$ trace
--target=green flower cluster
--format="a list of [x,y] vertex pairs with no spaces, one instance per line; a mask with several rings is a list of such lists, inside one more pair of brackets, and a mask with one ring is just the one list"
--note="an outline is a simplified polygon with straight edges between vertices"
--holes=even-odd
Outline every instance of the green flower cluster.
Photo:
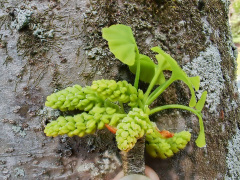
[[184,149],[187,143],[190,141],[191,135],[188,131],[184,131],[177,133],[176,132],[172,138],[168,138],[166,139],[161,136],[160,133],[156,132],[154,132],[148,135],[146,135],[146,141],[147,141],[146,145],[146,149],[147,151],[151,156],[160,158],[165,159],[174,155],[174,153],[176,153],[182,149]]
[[87,113],[81,113],[83,114],[76,115],[72,117],[73,116],[67,116],[65,117],[61,116],[55,121],[53,121],[47,125],[44,131],[45,132],[47,136],[51,136],[55,137],[59,135],[63,135],[66,134],[70,137],[76,135],[81,137],[85,135],[86,132],[91,133],[96,129],[96,125],[92,115],[88,115]]
[[[91,86],[82,87],[79,85],[74,85],[58,92],[54,93],[47,97],[46,105],[55,109],[59,109],[62,111],[68,111],[76,109],[86,111],[73,116],[67,116],[65,117],[61,116],[56,120],[48,123],[44,131],[47,136],[55,136],[67,134],[70,137],[75,136],[79,136],[81,137],[85,135],[94,133],[97,129],[101,129],[105,128],[105,124],[108,124],[113,127],[116,127],[116,138],[119,150],[128,151],[133,148],[138,139],[146,135],[146,139],[147,143],[146,148],[148,153],[154,157],[166,158],[172,156],[172,155],[185,147],[191,136],[189,132],[183,132],[175,134],[173,138],[164,139],[159,132],[156,131],[155,126],[150,120],[148,115],[150,111],[148,107],[142,108],[136,108],[140,107],[143,99],[143,91],[138,90],[126,81],[102,80],[94,81]],[[127,102],[131,109],[128,114],[125,113],[122,104]]]
[[[55,93],[47,97],[46,106],[63,111],[80,110],[82,113],[72,116],[60,117],[56,120],[48,123],[44,131],[47,136],[67,135],[71,137],[75,135],[81,137],[87,134],[93,133],[98,129],[108,128],[112,133],[116,134],[116,139],[119,149],[123,151],[128,151],[134,147],[138,139],[146,136],[146,149],[148,153],[154,157],[165,158],[170,157],[185,147],[190,140],[191,134],[186,131],[174,134],[167,131],[158,131],[156,124],[150,121],[149,115],[168,109],[176,108],[190,111],[196,115],[199,119],[200,130],[199,135],[196,141],[197,146],[202,147],[206,145],[201,111],[204,107],[207,95],[205,90],[198,102],[196,101],[195,92],[199,90],[200,86],[200,76],[188,77],[187,75],[170,55],[166,53],[158,46],[152,48],[151,50],[157,53],[155,57],[158,62],[157,64],[149,57],[140,53],[130,27],[124,25],[118,24],[102,30],[103,38],[108,41],[109,48],[116,58],[125,64],[129,66],[130,71],[135,75],[134,86],[130,84],[126,81],[102,80],[93,81],[92,86],[81,87],[80,85],[76,85]],[[191,95],[189,106],[173,104],[156,107],[150,110],[151,105],[171,84],[177,80],[181,80],[189,87]],[[139,88],[139,79],[150,84],[144,93]],[[170,78],[165,78],[164,70],[172,72]]]
[[151,124],[149,118],[150,117],[141,110],[142,109],[137,108],[133,108],[133,110],[128,113],[127,117],[125,117],[122,121],[122,122],[117,125],[116,139],[118,144],[118,148],[121,150],[126,151],[128,151],[133,148],[138,139],[142,137],[146,134],[150,134],[153,132]]
[[77,109],[87,111],[91,110],[95,105],[99,103],[103,103],[103,99],[101,97],[97,96],[95,92],[88,86],[87,85],[84,89],[79,85],[74,85],[73,87],[69,87],[65,89],[52,94],[48,96],[45,105],[54,109],[58,109],[62,111],[68,111]]
[[119,81],[117,82],[113,80],[107,80],[101,79],[103,80],[93,81],[91,88],[99,94],[102,98],[106,99],[108,98],[111,102],[115,102],[128,103],[128,106],[133,107],[137,107],[143,98],[144,97],[143,92],[142,90],[138,89],[138,90],[133,86],[126,81]]
[[58,135],[62,135],[66,134],[71,137],[75,135],[81,137],[85,135],[85,134],[89,134],[93,133],[98,129],[103,129],[105,126],[105,124],[113,123],[117,123],[116,121],[126,116],[126,114],[122,114],[118,113],[118,110],[111,107],[107,107],[107,108],[98,106],[97,104],[89,113],[84,112],[80,114],[73,116],[67,116],[65,117],[61,116],[55,121],[53,121],[47,125],[44,131],[45,132],[47,136],[52,136],[54,137]]

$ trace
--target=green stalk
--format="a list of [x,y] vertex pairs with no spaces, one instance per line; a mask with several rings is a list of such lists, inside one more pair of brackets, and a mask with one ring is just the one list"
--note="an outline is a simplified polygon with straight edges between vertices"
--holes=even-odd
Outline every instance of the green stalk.
[[151,83],[150,83],[146,92],[144,95],[144,101],[145,103],[151,91],[156,83],[157,80],[161,72],[162,72],[161,69],[158,69],[157,73],[156,73],[151,81]]
[[139,81],[140,75],[140,65],[139,52],[136,46],[136,56],[137,66],[135,79],[134,84],[134,86],[137,90],[138,88]]
[[150,114],[148,115],[151,115],[157,112],[167,109],[180,109],[187,110],[193,113],[198,116],[198,118],[202,119],[201,118],[201,116],[198,112],[198,111],[190,107],[182,105],[174,104],[170,105],[166,105],[155,108],[151,110],[150,109]]
[[150,96],[146,101],[146,105],[150,105],[164,90],[169,86],[170,86],[170,85],[175,79],[171,77],[168,81],[166,81],[162,86],[161,85],[159,90],[158,88],[157,92],[154,91],[153,93],[155,94],[151,95]]
[[148,95],[148,99],[152,98],[162,87],[164,84],[161,85],[153,91],[150,95],[149,97]]
[[144,107],[143,103],[139,98],[138,100],[138,104],[141,109],[145,108]]
[[187,110],[195,114],[199,119],[199,123],[200,129],[198,137],[195,142],[198,147],[204,147],[206,144],[205,138],[204,127],[202,117],[198,110],[196,110],[190,107],[182,105],[174,104],[170,105],[167,105],[155,108],[150,111],[149,115],[153,114],[160,111],[167,109],[180,109]]
[[120,108],[122,113],[125,113],[124,109],[123,104],[122,102],[119,102]]

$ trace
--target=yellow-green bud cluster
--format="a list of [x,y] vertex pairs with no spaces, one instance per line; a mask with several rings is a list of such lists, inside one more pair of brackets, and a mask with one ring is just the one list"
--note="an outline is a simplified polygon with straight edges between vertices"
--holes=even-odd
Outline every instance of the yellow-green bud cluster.
[[149,135],[146,136],[146,142],[147,140],[146,146],[146,150],[151,156],[160,158],[165,159],[174,155],[174,153],[176,153],[182,149],[184,149],[187,143],[190,141],[191,135],[188,131],[183,131],[179,133],[175,133],[173,137],[165,139],[163,138],[157,134],[159,132],[154,132]]
[[95,95],[97,94],[88,86],[84,88],[83,88],[79,85],[74,85],[73,87],[69,87],[65,89],[52,94],[51,95],[47,97],[47,101],[46,101],[45,105],[54,109],[59,109],[62,111],[73,110],[77,109],[87,111],[91,110],[95,105],[103,101],[102,100],[102,99]]
[[84,112],[80,114],[73,116],[67,116],[65,117],[61,116],[55,121],[53,121],[47,125],[44,131],[45,132],[47,136],[52,136],[54,137],[58,135],[62,135],[66,134],[71,137],[75,135],[78,136],[82,137],[86,134],[94,133],[97,129],[102,129],[104,128],[106,123],[110,123],[114,118],[118,117],[118,118],[126,116],[125,114],[118,114],[116,109],[109,107],[106,108],[102,107],[96,106],[88,113]]
[[[98,129],[103,129],[107,123],[108,125],[116,127],[117,125],[116,138],[119,150],[128,151],[133,148],[138,139],[142,137],[146,134],[146,142],[147,140],[146,148],[147,152],[154,157],[159,157],[164,159],[173,156],[173,154],[184,148],[190,140],[191,135],[189,132],[185,131],[177,133],[171,138],[163,138],[155,129],[155,125],[150,121],[148,116],[149,110],[147,106],[143,110],[136,107],[141,107],[143,98],[143,91],[138,90],[126,81],[103,80],[94,81],[91,86],[87,86],[83,88],[79,85],[74,85],[58,92],[54,93],[47,97],[46,106],[63,111],[79,109],[79,110],[88,111],[74,116],[67,116],[65,117],[61,116],[55,121],[53,121],[47,125],[44,131],[47,136],[54,136],[67,134],[70,138],[75,135],[81,137],[87,134],[93,133]],[[119,107],[119,104],[114,102],[127,103],[132,109],[127,115],[123,109]]]
[[102,97],[105,99],[109,98],[108,99],[113,102],[117,102],[118,101],[122,103],[128,103],[128,106],[133,107],[137,107],[139,103],[143,98],[143,91],[139,89],[138,91],[134,86],[133,86],[126,81],[119,81],[117,82],[113,80],[107,80],[101,79],[103,80],[93,81],[91,88],[98,93]]
[[133,148],[138,139],[144,136],[144,134],[149,134],[153,132],[152,127],[148,122],[150,122],[149,117],[148,115],[144,113],[141,109],[137,108],[133,108],[133,110],[128,113],[127,117],[124,118],[121,123],[120,122],[117,126],[116,138],[119,150],[128,151]]
[[95,121],[93,121],[93,117],[92,116],[87,114],[88,113],[81,113],[83,114],[76,115],[72,117],[73,116],[67,116],[65,117],[61,116],[55,121],[53,121],[47,125],[44,131],[45,132],[47,136],[51,136],[55,137],[55,136],[67,134],[70,137],[76,135],[81,137],[85,135],[85,134],[88,129],[88,133],[91,133],[96,127]]

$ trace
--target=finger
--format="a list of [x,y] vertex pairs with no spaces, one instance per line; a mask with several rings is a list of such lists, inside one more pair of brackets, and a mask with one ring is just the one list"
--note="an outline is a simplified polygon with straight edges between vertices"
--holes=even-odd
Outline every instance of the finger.
[[150,178],[152,180],[160,180],[157,174],[153,169],[148,166],[145,166],[145,172],[146,176]]
[[[146,176],[150,178],[152,180],[160,180],[157,174],[153,169],[148,166],[145,166],[145,172]],[[115,178],[112,180],[119,180],[124,177],[124,174],[122,170],[121,172],[119,172]]]

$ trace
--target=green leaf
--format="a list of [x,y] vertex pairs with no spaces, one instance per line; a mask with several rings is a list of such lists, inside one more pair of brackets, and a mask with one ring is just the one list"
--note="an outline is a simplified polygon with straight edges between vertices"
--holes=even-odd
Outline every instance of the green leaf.
[[157,84],[161,85],[165,83],[166,80],[164,75],[162,71],[159,76],[159,78],[156,84],[157,86]]
[[204,91],[202,94],[200,99],[197,103],[195,107],[197,110],[201,111],[203,109],[206,99],[207,95],[207,91]]
[[[160,54],[158,54],[155,56],[158,61],[159,70],[163,71],[164,70],[168,70],[172,71],[172,68],[165,57],[156,50],[158,50],[158,47],[153,47],[151,50],[155,52],[157,52]],[[163,51],[162,51],[162,52],[166,53]]]
[[[152,79],[155,73],[155,68],[156,70],[157,66],[149,57],[145,55],[139,54],[140,66],[141,71],[140,72],[140,80],[141,80],[148,83],[151,82]],[[136,74],[137,64],[137,60],[133,66],[129,66],[130,71],[134,74]]]
[[158,62],[158,66],[157,67],[156,72],[160,72],[159,79],[156,84],[162,85],[161,84],[165,83],[166,79],[165,81],[165,77],[163,73],[164,70],[171,70],[171,67],[165,58],[160,54],[158,54],[155,56]]
[[102,37],[108,41],[109,48],[110,50],[115,56],[117,58],[122,62],[127,65],[132,66],[134,65],[136,59],[136,55],[138,52],[137,43],[136,45],[135,39],[132,32],[131,28],[128,26],[120,24],[116,24],[118,25],[113,25],[107,28],[103,28],[102,31]]
[[200,83],[200,77],[198,76],[194,76],[196,77],[189,77],[190,80],[196,91],[200,90],[199,89]]
[[[190,79],[187,75],[181,68],[173,58],[168,54],[164,52],[161,48],[157,46],[158,47],[153,47],[151,50],[155,52],[159,53],[160,57],[157,59],[161,59],[160,58],[167,61],[167,65],[166,63],[164,63],[164,67],[172,71],[172,75],[171,78],[173,81],[178,80],[180,80],[184,82],[189,88],[192,96],[191,97],[191,101],[190,99],[189,105],[190,107],[194,107],[196,104],[195,92],[193,88],[192,83]],[[170,68],[169,66],[170,64]]]
[[205,136],[203,122],[201,117],[199,117],[199,121],[200,129],[199,135],[195,142],[198,147],[204,147],[206,144]]

